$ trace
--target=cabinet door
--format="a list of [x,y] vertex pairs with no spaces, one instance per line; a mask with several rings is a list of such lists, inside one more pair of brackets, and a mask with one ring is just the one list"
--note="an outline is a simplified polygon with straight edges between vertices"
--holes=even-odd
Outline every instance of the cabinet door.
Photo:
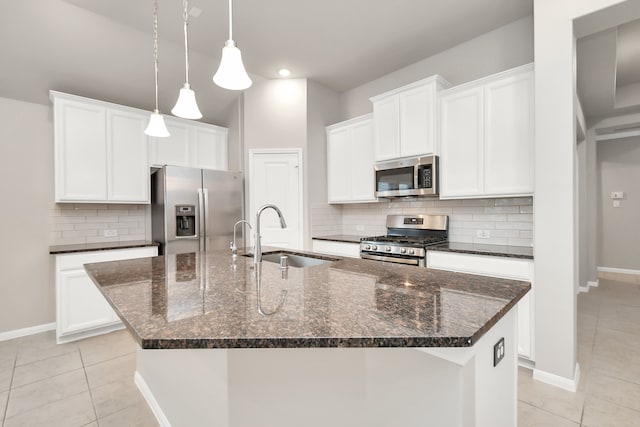
[[105,130],[105,108],[88,103],[83,103],[66,100],[55,100],[55,201],[107,201],[106,141]]
[[191,129],[191,141],[192,147],[191,166],[198,168],[224,170],[228,170],[227,145],[227,132],[222,130],[214,129],[209,129],[197,126]]
[[143,115],[125,111],[120,111],[113,109],[107,109],[107,141],[108,197],[109,201],[149,203],[149,175],[147,137],[144,133],[148,118]]
[[371,120],[353,125],[350,130],[350,164],[345,166],[351,170],[351,201],[375,201],[375,181],[373,151],[373,126]]
[[374,102],[373,108],[374,114],[374,126],[375,158],[376,161],[385,160],[400,157],[400,128],[399,105],[399,97],[396,95]]
[[532,194],[534,182],[534,113],[533,72],[526,73],[506,78],[486,86],[485,91],[485,147],[484,151],[485,169],[485,193],[489,195],[509,195]]
[[340,202],[349,201],[351,197],[351,163],[350,132],[349,127],[345,127],[328,131],[327,140],[327,160],[328,202]]
[[400,94],[400,153],[401,157],[414,156],[434,153],[434,104],[435,90],[433,85],[419,87]]
[[75,270],[65,270],[59,272],[58,303],[58,334],[62,335],[73,332],[85,330],[108,325],[118,322],[117,316],[84,270],[83,268]]
[[171,136],[164,138],[150,138],[150,154],[151,160],[150,164],[159,166],[164,165],[185,166],[189,166],[189,125],[170,120],[166,120],[166,125]]
[[483,192],[482,156],[483,118],[482,87],[445,95],[441,100],[441,131],[440,135],[441,151],[440,163],[441,167],[441,197],[477,196]]

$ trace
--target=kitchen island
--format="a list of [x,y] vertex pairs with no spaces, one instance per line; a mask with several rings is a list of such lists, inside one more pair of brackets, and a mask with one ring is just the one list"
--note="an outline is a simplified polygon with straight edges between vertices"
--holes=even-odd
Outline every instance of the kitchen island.
[[[264,261],[255,268],[251,257],[239,256],[233,260],[229,252],[221,251],[202,256],[194,253],[88,265],[84,267],[138,342],[136,382],[162,425],[177,426],[351,426],[516,426],[516,388],[517,370],[515,305],[530,289],[529,283],[354,259],[325,258],[326,264],[282,270],[277,263]],[[494,367],[494,345],[504,338],[503,360]]]

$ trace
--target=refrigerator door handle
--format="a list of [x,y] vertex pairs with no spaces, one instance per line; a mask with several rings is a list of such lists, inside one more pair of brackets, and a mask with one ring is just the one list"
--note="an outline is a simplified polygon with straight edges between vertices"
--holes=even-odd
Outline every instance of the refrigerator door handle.
[[207,235],[206,224],[209,224],[209,204],[208,189],[203,187],[202,192],[203,190],[204,206],[204,214],[203,218],[204,232],[202,233],[203,237],[203,243],[204,251],[208,250],[207,249]]
[[198,199],[198,217],[197,224],[198,228],[197,233],[199,241],[199,251],[203,252],[205,248],[204,238],[205,238],[204,234],[205,224],[205,207],[204,192],[202,188],[197,189]]

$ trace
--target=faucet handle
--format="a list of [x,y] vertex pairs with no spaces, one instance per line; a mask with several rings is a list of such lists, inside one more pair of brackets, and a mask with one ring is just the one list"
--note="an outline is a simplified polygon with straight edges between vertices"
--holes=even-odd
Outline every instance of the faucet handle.
[[237,253],[237,248],[235,244],[235,242],[230,242],[230,250],[231,250],[233,255],[236,255]]

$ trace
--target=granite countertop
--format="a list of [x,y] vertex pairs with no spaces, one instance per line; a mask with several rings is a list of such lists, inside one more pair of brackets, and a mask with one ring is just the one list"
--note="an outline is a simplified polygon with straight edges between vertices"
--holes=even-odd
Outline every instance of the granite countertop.
[[462,243],[448,242],[427,247],[427,251],[434,251],[453,252],[480,255],[499,256],[504,257],[528,259],[533,259],[533,247],[485,244]]
[[312,238],[318,240],[322,240],[338,242],[353,243],[357,243],[359,244],[362,238],[367,237],[365,236],[339,234],[341,235],[318,236]]
[[466,347],[472,345],[519,301],[530,290],[530,283],[364,260],[323,257],[335,261],[316,266],[281,271],[278,264],[265,261],[255,269],[252,258],[240,255],[234,262],[228,251],[212,251],[207,256],[191,253],[84,265],[85,269],[143,348],[257,348],[342,347]]
[[90,243],[80,244],[58,245],[49,246],[49,254],[64,254],[82,252],[98,251],[118,249],[124,249],[154,246],[158,246],[157,242],[141,241],[123,241],[119,242],[112,242]]

